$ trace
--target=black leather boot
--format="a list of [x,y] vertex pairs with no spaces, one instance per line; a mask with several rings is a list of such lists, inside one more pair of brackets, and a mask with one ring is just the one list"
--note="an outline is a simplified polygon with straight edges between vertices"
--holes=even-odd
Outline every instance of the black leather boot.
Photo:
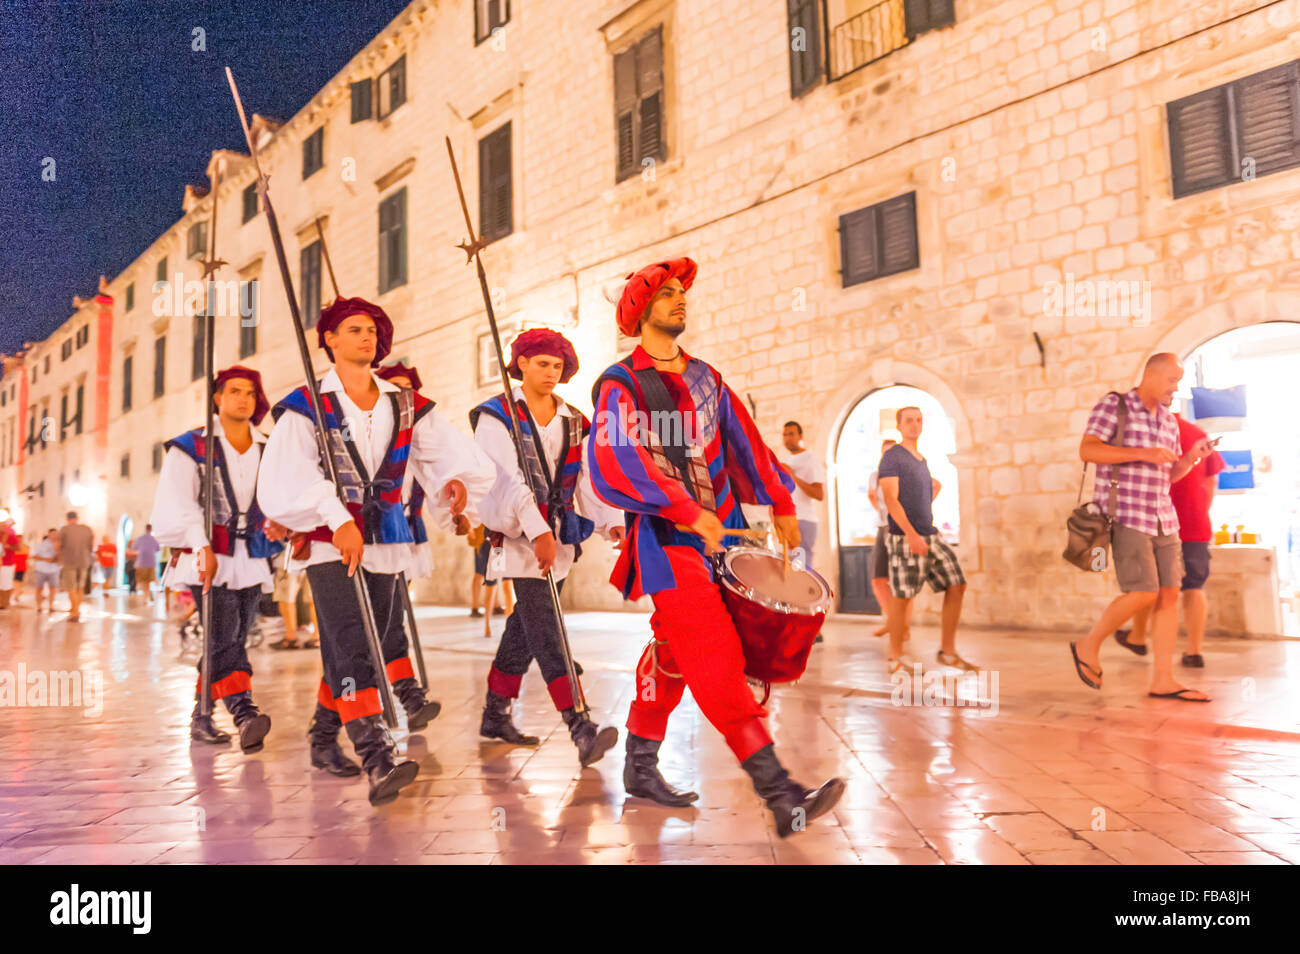
[[562,710],[562,716],[569,729],[571,738],[578,750],[580,763],[583,768],[587,767],[600,759],[617,742],[618,730],[614,726],[600,727],[592,721],[586,712],[579,714],[572,708]]
[[439,702],[426,700],[424,691],[414,678],[404,678],[393,683],[392,689],[408,715],[408,728],[413,731],[423,728],[440,713],[441,707]]
[[231,736],[216,727],[211,715],[201,716],[197,700],[191,717],[191,739],[212,744],[224,744],[230,742]]
[[513,745],[534,746],[539,744],[539,737],[522,734],[513,723],[511,717],[511,699],[488,689],[480,727],[480,735],[485,738],[498,739]]
[[251,692],[246,691],[226,696],[223,700],[234,721],[239,737],[241,749],[246,755],[260,751],[264,748],[263,741],[271,726],[271,719],[261,712],[251,699]]
[[662,741],[649,739],[629,733],[626,742],[626,756],[623,777],[624,786],[628,795],[649,799],[668,807],[686,807],[698,799],[698,793],[691,791],[680,791],[670,787],[659,771],[657,754]]
[[354,777],[361,773],[361,767],[346,757],[338,743],[338,735],[342,724],[337,712],[326,708],[318,702],[309,730],[311,764],[317,768],[322,768],[334,775],[342,777]]
[[393,801],[403,787],[414,781],[418,773],[418,763],[408,760],[396,763],[394,759],[395,747],[390,734],[378,715],[359,717],[344,724],[369,781],[369,800],[373,806]]
[[792,779],[776,758],[773,746],[771,742],[744,760],[741,765],[750,776],[756,791],[763,798],[773,814],[779,836],[783,838],[806,828],[807,822],[831,810],[844,792],[845,784],[844,779],[832,778],[817,789],[806,789]]

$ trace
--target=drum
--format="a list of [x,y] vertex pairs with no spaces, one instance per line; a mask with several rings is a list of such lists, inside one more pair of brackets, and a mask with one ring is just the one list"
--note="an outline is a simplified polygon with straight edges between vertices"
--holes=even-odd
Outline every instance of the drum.
[[785,568],[782,554],[758,547],[741,545],[729,548],[714,557],[714,566],[726,606],[739,633],[746,662],[745,675],[767,684],[795,681],[804,673],[812,646],[832,605],[833,592],[825,580],[812,569]]

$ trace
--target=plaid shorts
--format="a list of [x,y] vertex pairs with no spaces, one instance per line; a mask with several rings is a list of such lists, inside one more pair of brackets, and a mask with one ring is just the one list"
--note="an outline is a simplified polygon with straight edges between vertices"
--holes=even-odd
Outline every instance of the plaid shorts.
[[925,582],[929,582],[933,591],[941,592],[954,585],[962,584],[966,582],[955,551],[936,534],[930,535],[925,538],[929,548],[929,556],[922,557],[911,552],[904,535],[885,532],[888,557],[888,574],[891,591],[896,598],[909,599],[917,595]]

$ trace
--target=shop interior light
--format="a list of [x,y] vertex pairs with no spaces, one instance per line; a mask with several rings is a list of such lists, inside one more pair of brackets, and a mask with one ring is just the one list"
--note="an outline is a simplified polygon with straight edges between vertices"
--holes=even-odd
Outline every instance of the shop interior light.
[[71,504],[75,506],[83,506],[89,501],[89,491],[85,486],[79,483],[73,483],[68,490],[68,499]]

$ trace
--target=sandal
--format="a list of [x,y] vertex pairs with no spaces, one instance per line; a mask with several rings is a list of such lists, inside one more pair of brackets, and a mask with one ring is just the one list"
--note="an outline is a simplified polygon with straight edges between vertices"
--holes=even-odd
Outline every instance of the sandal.
[[1139,656],[1144,656],[1148,653],[1148,648],[1146,644],[1137,644],[1129,642],[1126,637],[1131,633],[1131,630],[1116,630],[1114,634],[1114,638],[1120,645]]
[[910,675],[915,675],[917,663],[908,656],[888,659],[888,671],[891,676],[900,671],[904,671]]
[[314,636],[312,639],[304,641],[302,648],[307,649],[318,649],[320,645],[319,638]]
[[279,650],[298,649],[299,646],[296,640],[291,640],[287,638],[282,638],[279,640],[268,644],[271,648]]
[[1183,694],[1187,693],[1201,691],[1191,688],[1185,688],[1169,693],[1157,693],[1149,692],[1148,697],[1155,698],[1200,703],[1207,703],[1212,701],[1210,697],[1202,698],[1190,698]]
[[1085,674],[1084,670],[1095,673],[1098,678],[1102,677],[1102,672],[1096,669],[1081,660],[1078,656],[1075,642],[1070,642],[1069,645],[1073,659],[1077,674],[1082,682],[1092,688],[1097,689],[1101,689],[1101,683],[1095,682]]
[[965,660],[954,652],[950,657],[941,650],[936,653],[936,660],[942,665],[958,669],[964,672],[972,673],[976,673],[980,671],[978,666]]

